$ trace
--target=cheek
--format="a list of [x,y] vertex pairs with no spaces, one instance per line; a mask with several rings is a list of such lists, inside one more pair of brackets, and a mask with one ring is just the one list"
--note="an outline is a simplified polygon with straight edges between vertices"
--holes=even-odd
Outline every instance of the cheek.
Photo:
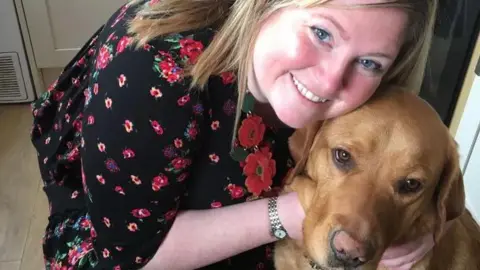
[[319,53],[306,33],[300,32],[293,29],[288,32],[283,32],[272,29],[264,29],[260,34],[254,49],[253,64],[255,75],[260,85],[268,86],[274,83],[279,77],[295,70],[305,69],[314,65]]

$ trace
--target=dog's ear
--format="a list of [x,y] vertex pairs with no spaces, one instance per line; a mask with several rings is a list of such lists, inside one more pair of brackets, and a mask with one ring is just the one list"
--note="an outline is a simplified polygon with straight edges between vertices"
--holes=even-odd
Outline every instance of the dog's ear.
[[312,146],[317,133],[322,125],[324,121],[319,121],[311,124],[304,128],[298,129],[291,135],[288,142],[289,146],[290,153],[295,163],[294,169],[292,172],[291,176],[296,175],[298,171],[303,169],[308,158],[309,152]]
[[436,205],[438,217],[434,237],[435,241],[438,242],[444,230],[445,224],[447,222],[455,219],[462,215],[465,209],[465,194],[462,171],[460,170],[459,159],[456,142],[452,139],[449,147],[448,156],[446,161],[437,187],[436,198]]

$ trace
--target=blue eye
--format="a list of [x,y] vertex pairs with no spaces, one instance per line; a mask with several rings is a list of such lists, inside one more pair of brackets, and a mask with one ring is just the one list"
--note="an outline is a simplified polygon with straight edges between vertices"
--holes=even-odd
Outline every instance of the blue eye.
[[381,65],[374,61],[367,59],[361,59],[358,61],[365,69],[373,71],[380,71],[381,69]]
[[311,28],[316,36],[317,36],[320,41],[325,42],[329,42],[331,37],[331,34],[328,32],[320,28],[314,27]]

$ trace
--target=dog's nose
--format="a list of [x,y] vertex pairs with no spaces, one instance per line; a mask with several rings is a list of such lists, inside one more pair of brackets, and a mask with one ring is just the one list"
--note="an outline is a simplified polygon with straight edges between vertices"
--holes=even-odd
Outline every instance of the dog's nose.
[[372,249],[371,245],[366,242],[356,240],[349,234],[346,231],[340,230],[333,233],[330,243],[332,251],[338,261],[342,264],[347,267],[358,267],[366,262],[371,259],[372,253]]

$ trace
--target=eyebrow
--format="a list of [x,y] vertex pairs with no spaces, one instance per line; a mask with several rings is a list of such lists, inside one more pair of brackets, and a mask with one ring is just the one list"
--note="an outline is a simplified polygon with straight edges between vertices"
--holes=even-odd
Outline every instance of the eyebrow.
[[368,54],[368,56],[381,57],[390,59],[394,59],[393,58],[390,54],[382,53],[371,53],[373,54]]
[[323,18],[329,21],[339,30],[340,34],[340,35],[343,39],[348,40],[349,38],[348,34],[347,33],[343,27],[333,18],[330,16],[323,14],[318,14],[318,16]]
[[[332,17],[325,14],[317,14],[318,16],[323,18],[327,20],[335,26],[339,31],[340,35],[343,39],[347,40],[350,38],[348,34],[342,26]],[[368,56],[379,57],[390,59],[391,59],[395,58],[393,57],[389,54],[385,53],[370,53],[372,54],[368,54]]]

